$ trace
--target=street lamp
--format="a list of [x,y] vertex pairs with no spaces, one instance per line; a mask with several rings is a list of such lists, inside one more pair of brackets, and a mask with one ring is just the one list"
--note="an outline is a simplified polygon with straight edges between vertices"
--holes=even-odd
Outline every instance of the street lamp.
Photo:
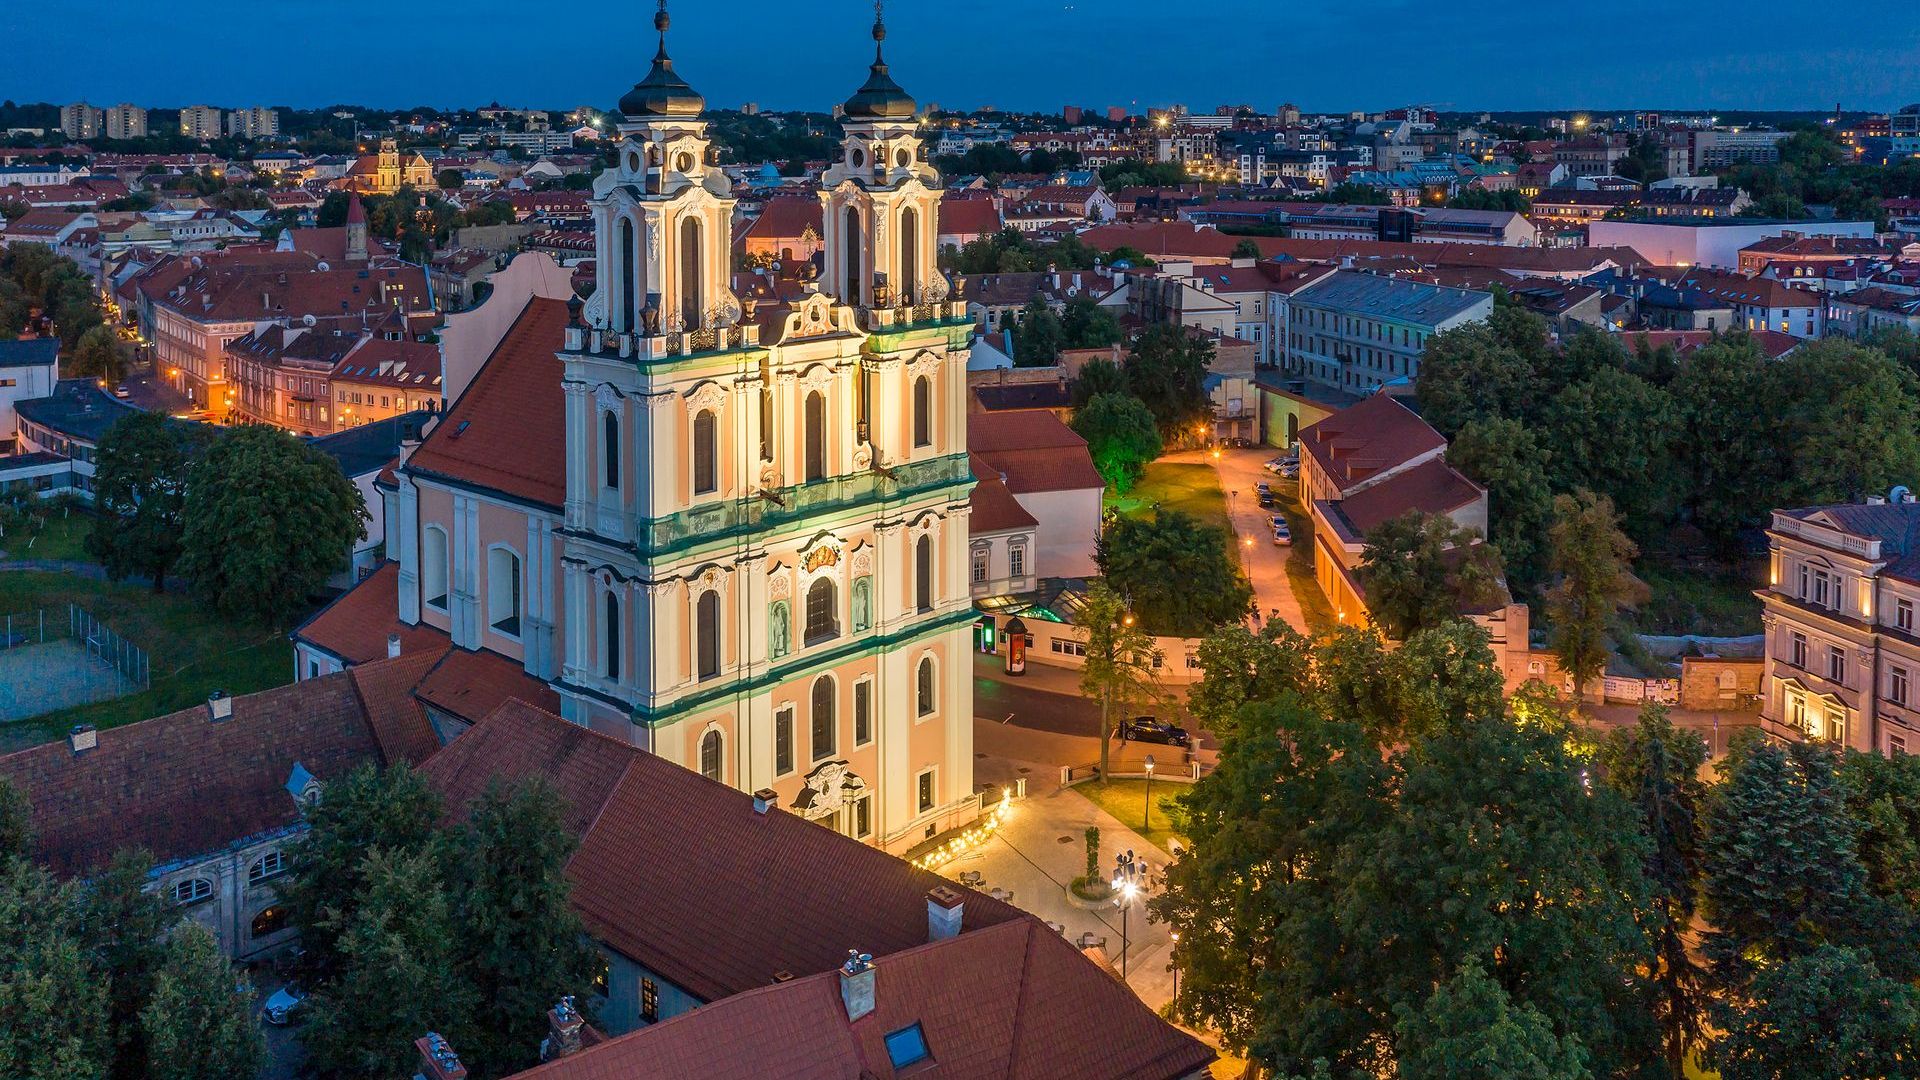
[[1178,931],[1171,931],[1170,936],[1173,954],[1170,965],[1173,975],[1173,1000],[1177,1006],[1180,969],[1177,952],[1178,944],[1180,935]]
[[1151,799],[1151,783],[1156,763],[1152,755],[1148,754],[1144,759],[1146,794],[1143,823],[1143,834],[1150,831]]
[[1133,900],[1143,888],[1148,875],[1145,860],[1135,861],[1134,852],[1130,849],[1116,857],[1116,871],[1111,885],[1116,895],[1115,904],[1122,912],[1123,925],[1122,966],[1123,981],[1127,979],[1128,963],[1127,952],[1130,947],[1128,913]]

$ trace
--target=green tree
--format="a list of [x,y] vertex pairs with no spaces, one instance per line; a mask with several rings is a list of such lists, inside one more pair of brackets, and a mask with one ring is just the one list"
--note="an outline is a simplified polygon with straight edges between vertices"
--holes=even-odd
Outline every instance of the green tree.
[[1153,518],[1121,518],[1106,529],[1096,544],[1096,560],[1109,586],[1127,598],[1141,625],[1156,634],[1191,637],[1203,636],[1218,625],[1236,622],[1247,615],[1253,594],[1231,553],[1232,537],[1224,527],[1203,523],[1184,512],[1164,511]]
[[1132,394],[1116,393],[1094,397],[1075,412],[1072,428],[1086,440],[1094,465],[1110,488],[1121,495],[1130,490],[1141,475],[1146,464],[1159,456],[1162,448],[1161,437],[1151,412]]
[[1246,259],[1261,260],[1264,256],[1259,244],[1250,237],[1239,241],[1230,254],[1230,258],[1235,260]]
[[1574,679],[1576,694],[1604,673],[1609,654],[1608,632],[1620,609],[1643,601],[1647,589],[1630,571],[1638,548],[1619,530],[1619,518],[1607,497],[1582,490],[1553,499],[1553,523],[1549,530],[1550,569],[1554,582],[1545,595],[1549,626],[1548,643],[1563,670]]
[[1499,338],[1489,324],[1477,323],[1441,332],[1429,338],[1415,385],[1421,415],[1443,435],[1451,438],[1472,421],[1505,418],[1533,422],[1540,388],[1532,362]]
[[1867,874],[1866,888],[1871,894],[1897,902],[1909,909],[1920,909],[1920,756],[1846,751],[1841,766],[1848,816],[1855,828],[1858,854]]
[[1698,734],[1675,727],[1662,706],[1644,707],[1634,728],[1611,731],[1598,758],[1606,784],[1637,807],[1647,844],[1643,872],[1649,888],[1649,905],[1642,918],[1657,957],[1649,981],[1653,1015],[1662,1027],[1670,1075],[1681,1078],[1688,1050],[1702,1044],[1706,1001],[1702,975],[1686,943],[1696,911],[1702,863],[1702,823],[1707,792],[1700,777],[1708,757],[1708,747]]
[[110,1076],[134,1080],[148,1076],[153,1063],[140,1013],[154,993],[155,979],[164,961],[167,931],[180,921],[179,910],[145,889],[154,860],[146,851],[119,852],[105,871],[88,882],[83,917],[87,941],[107,990],[107,1035],[111,1053]]
[[202,600],[224,613],[266,620],[280,619],[299,609],[327,579],[346,565],[353,543],[365,536],[365,513],[358,491],[332,458],[285,432],[262,425],[246,425],[226,430],[192,468],[183,507],[180,570]]
[[1754,984],[1754,1005],[1728,1014],[1726,1033],[1710,1057],[1723,1080],[1864,1080],[1913,1075],[1920,1064],[1920,993],[1909,981],[1884,977],[1866,952],[1823,946],[1760,976]]
[[1671,389],[1682,427],[1679,457],[1693,522],[1723,553],[1735,551],[1740,531],[1757,524],[1774,506],[1791,453],[1782,447],[1774,419],[1774,375],[1767,370],[1772,363],[1749,336],[1718,339],[1691,353],[1674,378]]
[[1090,295],[1080,294],[1068,300],[1061,318],[1064,348],[1075,349],[1105,348],[1121,340],[1122,334],[1118,321],[1112,312],[1102,307]]
[[165,578],[180,556],[188,474],[194,458],[210,440],[205,426],[181,423],[161,414],[140,410],[121,418],[101,439],[95,459],[95,504],[98,515],[86,540],[87,553],[101,561],[113,581],[139,574],[150,578],[156,593],[163,591]]
[[1213,342],[1184,326],[1157,324],[1143,331],[1135,340],[1124,367],[1129,389],[1151,409],[1165,441],[1175,441],[1194,425],[1212,418],[1212,407],[1204,386],[1205,376],[1216,355]]
[[1463,611],[1478,611],[1499,600],[1503,594],[1498,551],[1478,541],[1478,531],[1461,527],[1445,514],[1429,514],[1415,510],[1380,524],[1367,533],[1358,574],[1365,588],[1372,617],[1391,638],[1403,640],[1419,630],[1435,627],[1460,616]]
[[457,855],[450,863],[454,921],[459,928],[459,970],[479,998],[473,1034],[460,1050],[465,1064],[482,1075],[507,1075],[538,1065],[538,1045],[546,1030],[545,1012],[565,995],[586,1002],[601,963],[570,903],[565,868],[577,845],[565,819],[566,804],[544,779],[536,778],[510,790],[496,781],[476,800],[454,844]]
[[1304,691],[1312,658],[1311,643],[1284,621],[1276,619],[1267,621],[1257,632],[1237,623],[1218,628],[1202,639],[1194,654],[1204,675],[1188,689],[1188,709],[1200,727],[1222,737],[1237,726],[1239,710],[1250,703],[1273,700],[1286,690]]
[[1399,739],[1413,740],[1500,718],[1504,704],[1504,677],[1496,662],[1488,631],[1466,620],[1457,619],[1414,633],[1387,656],[1386,672],[1400,702],[1398,714],[1363,719],[1377,743],[1385,746]]
[[1399,1080],[1587,1080],[1586,1052],[1573,1032],[1560,1038],[1545,1015],[1530,1004],[1516,1006],[1503,988],[1487,976],[1477,963],[1468,961],[1447,984],[1440,985],[1418,1009],[1401,1004],[1396,1029]]
[[1800,435],[1794,454],[1788,492],[1798,497],[1779,505],[1811,505],[1815,503],[1853,501],[1868,493],[1884,492],[1893,484],[1910,482],[1920,467],[1920,378],[1880,352],[1844,341],[1832,340],[1806,344],[1788,358],[1792,363],[1781,376],[1816,391],[1788,398],[1800,407],[1794,422]]
[[115,385],[123,380],[131,363],[131,351],[113,328],[103,324],[94,326],[81,334],[69,358],[66,377],[91,378]]
[[439,189],[445,191],[460,190],[464,185],[464,178],[460,170],[451,168],[438,170],[435,177],[435,186]]
[[1630,532],[1642,536],[1652,536],[1666,524],[1683,493],[1678,488],[1672,464],[1681,433],[1679,416],[1669,393],[1621,370],[1606,367],[1552,397],[1541,426],[1552,454],[1550,467],[1555,489],[1566,493],[1580,487],[1608,497],[1624,515]]
[[1017,367],[1043,367],[1056,363],[1064,340],[1064,331],[1060,319],[1043,298],[1036,296],[1022,311],[1019,322],[1014,331],[1014,360]]
[[31,853],[33,840],[31,804],[8,779],[0,778],[0,870],[14,860],[28,857]]
[[1533,430],[1518,420],[1503,417],[1469,421],[1453,438],[1446,452],[1447,462],[1488,491],[1491,541],[1498,550],[1510,584],[1518,591],[1534,588],[1544,577],[1544,546],[1541,542],[1552,516],[1552,495],[1547,480],[1550,456]]
[[86,943],[78,885],[57,882],[48,871],[21,858],[0,866],[0,1019],[0,1075],[15,1080],[101,1080],[107,1076],[112,1055],[105,1024],[107,1001],[105,983],[93,966]]
[[280,889],[293,924],[302,927],[303,964],[314,982],[324,982],[337,974],[341,960],[335,924],[350,918],[367,891],[365,855],[375,849],[397,854],[414,854],[433,846],[442,812],[441,799],[420,775],[401,762],[383,769],[368,763],[327,784],[324,797],[305,808],[306,831],[288,850],[292,873]]
[[1100,754],[1100,775],[1102,783],[1106,781],[1116,708],[1123,711],[1158,695],[1159,691],[1152,671],[1159,655],[1151,637],[1140,625],[1123,598],[1103,583],[1095,583],[1088,591],[1086,602],[1078,615],[1078,624],[1087,631],[1086,652],[1080,683],[1082,695],[1101,701]]
[[204,1080],[208,1078],[246,1078],[255,1076],[267,1065],[266,1041],[253,1015],[253,993],[244,976],[235,974],[211,933],[196,923],[186,922],[166,941],[161,965],[154,976],[152,993],[138,1016],[150,1053],[150,1065],[138,1075],[156,1080]]
[[351,913],[324,911],[320,924],[338,944],[340,967],[335,977],[317,987],[309,1002],[311,1017],[303,1038],[312,1072],[325,1079],[402,1075],[413,1059],[412,1041],[428,1031],[443,1033],[456,1049],[469,1041],[475,999],[473,989],[454,967],[460,932],[451,916],[438,862],[432,852],[400,853],[376,849],[367,853],[361,875],[365,889]]
[[1107,394],[1130,394],[1125,375],[1121,367],[1106,359],[1094,359],[1083,365],[1073,384],[1073,399],[1076,408],[1084,407],[1092,398]]

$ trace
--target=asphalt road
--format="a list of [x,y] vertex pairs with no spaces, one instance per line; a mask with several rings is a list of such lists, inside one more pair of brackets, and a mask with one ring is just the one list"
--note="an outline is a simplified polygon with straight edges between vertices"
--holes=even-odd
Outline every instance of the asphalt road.
[[975,693],[974,712],[978,719],[1045,732],[1094,738],[1099,728],[1100,707],[1098,703],[1076,696],[1045,691],[1008,679],[995,679],[976,674],[974,680]]

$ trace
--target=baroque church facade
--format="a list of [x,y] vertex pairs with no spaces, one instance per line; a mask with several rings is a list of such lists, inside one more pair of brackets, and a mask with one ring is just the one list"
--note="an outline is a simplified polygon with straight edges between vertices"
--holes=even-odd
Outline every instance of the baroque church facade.
[[[398,621],[393,641],[443,631],[454,647],[511,659],[571,719],[858,839],[898,853],[974,818],[968,499],[973,483],[966,450],[965,373],[971,322],[935,265],[939,180],[918,133],[917,105],[888,73],[880,22],[868,81],[846,102],[842,157],[823,177],[825,259],[790,288],[748,290],[730,271],[734,199],[709,137],[702,97],[673,69],[662,3],[659,51],[647,76],[621,100],[617,164],[597,177],[591,200],[596,236],[596,288],[586,303],[533,299],[469,386],[384,481],[394,562],[355,592],[391,589]],[[488,397],[503,394],[495,366],[541,371],[535,393],[556,396],[556,448],[485,446],[485,452],[519,460],[481,461]],[[348,620],[325,612],[298,635],[304,676],[354,661],[327,625]],[[527,403],[525,433],[536,435],[541,407]]]

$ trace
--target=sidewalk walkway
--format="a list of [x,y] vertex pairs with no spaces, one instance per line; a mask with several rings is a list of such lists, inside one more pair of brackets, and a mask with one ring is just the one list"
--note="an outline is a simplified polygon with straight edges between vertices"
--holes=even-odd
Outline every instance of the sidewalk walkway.
[[1002,889],[1012,892],[1012,903],[1042,919],[1065,926],[1065,936],[1076,943],[1084,931],[1106,939],[1106,951],[1117,969],[1121,966],[1124,937],[1127,982],[1148,1006],[1158,1009],[1172,998],[1173,976],[1168,965],[1169,932],[1164,924],[1148,925],[1143,896],[1123,915],[1111,902],[1091,911],[1075,905],[1066,884],[1085,872],[1085,830],[1089,825],[1100,828],[1100,870],[1110,874],[1116,853],[1128,850],[1147,862],[1155,879],[1162,874],[1171,856],[1075,792],[1057,785],[1057,766],[1009,761],[999,763],[1010,772],[1025,767],[1029,790],[991,841],[940,868],[940,873],[956,881],[962,872],[978,871],[984,879],[981,890]]

